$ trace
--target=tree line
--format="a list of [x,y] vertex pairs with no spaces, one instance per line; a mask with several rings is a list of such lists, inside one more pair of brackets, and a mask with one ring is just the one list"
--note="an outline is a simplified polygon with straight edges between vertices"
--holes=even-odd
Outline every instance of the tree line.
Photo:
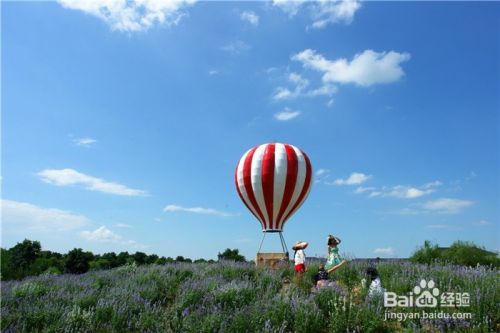
[[409,259],[411,262],[424,264],[441,263],[449,263],[462,266],[475,266],[480,265],[487,266],[500,267],[500,259],[497,254],[499,253],[488,251],[484,248],[477,245],[472,242],[456,241],[449,247],[439,247],[439,245],[426,240],[423,245],[415,251]]
[[[176,258],[160,256],[153,254],[149,255],[143,252],[138,251],[134,253],[130,253],[126,251],[117,254],[114,252],[109,252],[102,254],[94,254],[89,251],[85,251],[80,248],[75,248],[64,254],[47,250],[43,250],[39,241],[33,241],[27,239],[8,249],[1,248],[0,259],[1,263],[0,280],[12,280],[45,273],[52,274],[59,274],[63,273],[80,274],[93,270],[109,269],[129,264],[143,265],[148,264],[157,264],[161,265],[178,262],[192,263],[207,262],[216,262],[213,260],[198,259],[194,260],[181,256],[177,256]],[[226,260],[245,261],[245,258],[240,254],[238,249],[227,249],[223,252],[218,254],[218,260]]]

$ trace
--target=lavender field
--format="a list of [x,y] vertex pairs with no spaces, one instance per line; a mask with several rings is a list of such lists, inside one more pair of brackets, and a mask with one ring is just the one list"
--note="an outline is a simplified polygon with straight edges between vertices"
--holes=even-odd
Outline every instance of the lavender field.
[[[1,283],[2,308],[1,332],[254,332],[493,332],[499,329],[500,280],[497,269],[460,267],[442,265],[428,266],[405,263],[381,263],[377,266],[384,288],[402,294],[408,293],[422,279],[432,279],[440,290],[470,293],[470,304],[466,307],[437,307],[434,311],[449,313],[466,312],[472,314],[470,319],[439,318],[435,319],[413,318],[399,321],[395,319],[387,320],[382,297],[366,297],[367,291],[359,287],[368,263],[351,263],[331,276],[335,283],[331,288],[315,291],[311,290],[315,266],[311,267],[301,280],[294,279],[292,268],[284,268],[273,271],[256,269],[249,263],[181,264],[138,266],[126,266],[110,270],[90,272],[82,275],[46,275]],[[416,308],[397,308],[389,311],[414,312]]]

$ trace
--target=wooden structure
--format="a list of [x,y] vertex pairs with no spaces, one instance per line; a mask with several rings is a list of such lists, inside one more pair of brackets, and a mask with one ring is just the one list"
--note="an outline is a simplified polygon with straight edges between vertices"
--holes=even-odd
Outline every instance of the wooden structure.
[[258,252],[256,258],[256,267],[268,267],[272,269],[275,269],[279,267],[284,265],[288,265],[289,261],[289,258],[287,253],[279,253],[281,252],[273,253],[264,253]]

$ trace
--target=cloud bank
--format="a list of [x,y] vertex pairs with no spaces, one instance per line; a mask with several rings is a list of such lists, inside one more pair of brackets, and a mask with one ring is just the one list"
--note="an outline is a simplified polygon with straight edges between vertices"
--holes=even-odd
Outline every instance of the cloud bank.
[[46,183],[58,186],[63,186],[80,185],[88,190],[123,196],[142,196],[147,195],[147,191],[129,188],[127,186],[117,183],[111,182],[81,173],[73,169],[66,168],[68,169],[44,169],[36,174]]
[[180,20],[187,14],[182,10],[195,2],[192,0],[89,0],[58,0],[59,4],[65,8],[82,11],[87,14],[94,16],[102,20],[113,30],[125,32],[135,32],[147,30],[156,25],[165,25],[170,26],[179,24]]
[[393,51],[385,52],[376,52],[372,50],[366,50],[361,53],[355,55],[351,61],[344,58],[333,60],[328,60],[322,55],[311,49],[306,49],[292,56],[292,60],[300,62],[305,67],[319,72],[323,74],[322,78],[323,82],[339,83],[346,84],[350,83],[365,87],[377,84],[383,84],[395,82],[401,79],[405,74],[401,66],[402,62],[410,60],[410,53],[401,53]]
[[74,230],[89,224],[91,222],[87,217],[60,209],[40,207],[29,203],[2,199],[2,224],[19,229],[26,228],[32,230],[49,232]]
[[212,208],[194,207],[189,208],[171,204],[166,206],[163,210],[166,212],[185,212],[206,215],[213,215],[217,216],[226,217],[232,216],[232,214],[222,211],[217,210]]

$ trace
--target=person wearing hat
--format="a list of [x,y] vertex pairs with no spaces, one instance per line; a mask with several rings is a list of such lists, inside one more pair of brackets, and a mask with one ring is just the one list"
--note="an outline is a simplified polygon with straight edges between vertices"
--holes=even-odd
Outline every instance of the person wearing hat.
[[327,272],[330,273],[334,271],[344,265],[347,261],[342,258],[339,253],[338,245],[339,245],[341,241],[337,236],[329,235],[327,243],[328,245],[328,258],[326,263],[324,267]]
[[294,262],[295,266],[294,265],[295,272],[301,275],[302,274],[306,271],[305,263],[306,257],[304,251],[304,250],[308,245],[308,243],[304,241],[297,241],[293,247],[292,248],[295,252],[294,258]]

